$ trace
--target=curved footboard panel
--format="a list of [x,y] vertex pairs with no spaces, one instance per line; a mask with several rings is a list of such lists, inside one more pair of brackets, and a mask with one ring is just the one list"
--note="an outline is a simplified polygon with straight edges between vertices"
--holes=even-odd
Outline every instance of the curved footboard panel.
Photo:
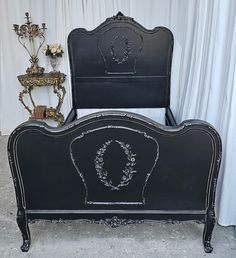
[[[34,121],[28,122],[21,125],[10,135],[8,148],[9,152],[9,160],[16,191],[18,210],[18,225],[22,229],[23,239],[29,240],[27,225],[28,220],[36,219],[105,218],[115,216],[134,218],[171,218],[184,219],[188,218],[205,219],[210,226],[214,225],[214,198],[221,157],[221,142],[218,134],[213,127],[205,122],[197,120],[186,121],[175,127],[166,127],[144,117],[132,113],[111,111],[96,113],[78,120],[66,126],[58,128],[52,128],[43,123]],[[210,237],[213,228],[205,227],[204,236],[205,251],[211,252]]]

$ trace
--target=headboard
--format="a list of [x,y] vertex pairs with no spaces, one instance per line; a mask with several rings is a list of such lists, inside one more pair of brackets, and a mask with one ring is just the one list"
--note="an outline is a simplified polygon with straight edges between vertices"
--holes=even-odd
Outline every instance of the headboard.
[[169,107],[170,99],[170,77],[173,47],[173,36],[170,30],[164,27],[157,27],[152,30],[148,30],[129,17],[124,16],[120,11],[116,16],[109,18],[95,29],[90,31],[80,28],[72,30],[68,37],[68,47],[71,73],[73,104],[73,108],[146,108]]

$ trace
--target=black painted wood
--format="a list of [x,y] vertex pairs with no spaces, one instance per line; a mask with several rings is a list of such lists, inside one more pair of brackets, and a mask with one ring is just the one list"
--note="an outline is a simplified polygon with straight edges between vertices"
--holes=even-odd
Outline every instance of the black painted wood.
[[157,27],[152,30],[147,30],[131,18],[119,13],[117,15],[107,20],[92,31],[88,31],[82,28],[74,29],[68,37],[68,46],[71,70],[73,105],[74,109],[83,108],[137,108],[169,107],[170,101],[170,78],[173,47],[173,36],[170,30],[164,27]]
[[195,120],[186,121],[174,128],[163,126],[152,121],[142,116],[126,112],[106,111],[93,114],[60,128],[52,128],[41,122],[27,122],[16,129],[9,138],[9,160],[16,189],[19,213],[18,222],[24,237],[24,247],[30,245],[26,233],[27,220],[46,218],[83,218],[100,219],[101,215],[110,217],[115,216],[122,218],[150,218],[157,219],[165,217],[182,219],[207,217],[204,239],[206,250],[210,251],[210,238],[213,227],[214,196],[221,155],[221,144],[219,135],[209,124]]
[[[30,221],[42,219],[90,219],[95,222],[99,220],[106,225],[116,226],[139,222],[144,219],[169,219],[186,220],[193,219],[205,221],[203,240],[205,252],[212,252],[211,237],[215,222],[215,192],[221,157],[221,143],[220,136],[212,126],[201,120],[187,120],[178,126],[169,106],[170,98],[170,73],[173,45],[173,35],[167,28],[159,27],[152,30],[147,30],[130,18],[119,13],[90,32],[83,29],[74,29],[68,37],[68,44],[71,69],[73,106],[63,126],[59,128],[52,128],[41,122],[29,121],[17,127],[11,134],[8,144],[9,162],[15,187],[17,204],[17,222],[23,237],[22,251],[28,251],[30,246],[30,233],[28,225]],[[77,120],[76,108],[121,108],[166,107],[166,126],[157,123],[145,117],[132,113],[115,111],[95,113]]]
[[177,123],[175,118],[169,106],[167,109],[166,107],[165,117],[166,125],[171,126],[177,126]]

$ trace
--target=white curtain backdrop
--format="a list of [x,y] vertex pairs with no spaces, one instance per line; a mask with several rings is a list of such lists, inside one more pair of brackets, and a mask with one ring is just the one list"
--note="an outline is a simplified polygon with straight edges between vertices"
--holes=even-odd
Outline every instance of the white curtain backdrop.
[[[144,26],[151,29],[156,26],[166,26],[172,30],[175,40],[171,84],[171,105],[178,122],[190,118],[196,118],[208,121],[218,130],[222,137],[223,145],[223,159],[217,191],[217,211],[219,223],[223,225],[236,225],[236,159],[234,155],[236,151],[236,137],[234,133],[236,129],[236,6],[235,0],[108,0],[40,0],[0,0],[0,131],[4,134],[8,134],[19,124],[28,119],[28,114],[18,100],[18,95],[21,88],[16,76],[24,73],[29,64],[27,53],[17,41],[17,37],[12,29],[12,23],[23,24],[24,13],[28,11],[32,17],[33,22],[38,23],[46,22],[47,27],[46,38],[47,43],[60,43],[67,50],[67,36],[72,29],[78,27],[84,27],[90,30],[94,28],[108,17],[114,15],[119,11],[134,18]],[[71,99],[68,56],[66,50],[61,61],[60,70],[68,75],[65,85],[67,92],[62,111],[66,117],[71,107]],[[34,91],[36,102],[53,106],[56,100],[47,88]],[[49,65],[44,55],[40,53],[40,64],[48,71]]]

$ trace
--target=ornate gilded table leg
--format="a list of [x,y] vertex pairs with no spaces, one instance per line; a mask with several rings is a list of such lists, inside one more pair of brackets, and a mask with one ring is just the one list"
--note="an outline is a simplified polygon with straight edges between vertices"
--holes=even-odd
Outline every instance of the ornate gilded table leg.
[[29,94],[29,88],[25,87],[19,94],[19,100],[23,105],[25,108],[30,114],[31,116],[32,114],[32,110],[25,104],[24,99],[24,95]]
[[57,95],[58,99],[58,106],[57,104],[56,109],[57,113],[59,113],[60,109],[64,99],[65,93],[66,95],[66,91],[65,89],[62,85],[58,84],[59,85],[54,85],[53,88],[55,94]]
[[58,121],[59,125],[62,125],[64,121],[64,117],[62,113],[59,112],[56,116],[56,121]]
[[28,90],[29,96],[32,104],[34,108],[36,107],[35,103],[32,97],[31,91],[33,90],[33,87],[29,87]]

